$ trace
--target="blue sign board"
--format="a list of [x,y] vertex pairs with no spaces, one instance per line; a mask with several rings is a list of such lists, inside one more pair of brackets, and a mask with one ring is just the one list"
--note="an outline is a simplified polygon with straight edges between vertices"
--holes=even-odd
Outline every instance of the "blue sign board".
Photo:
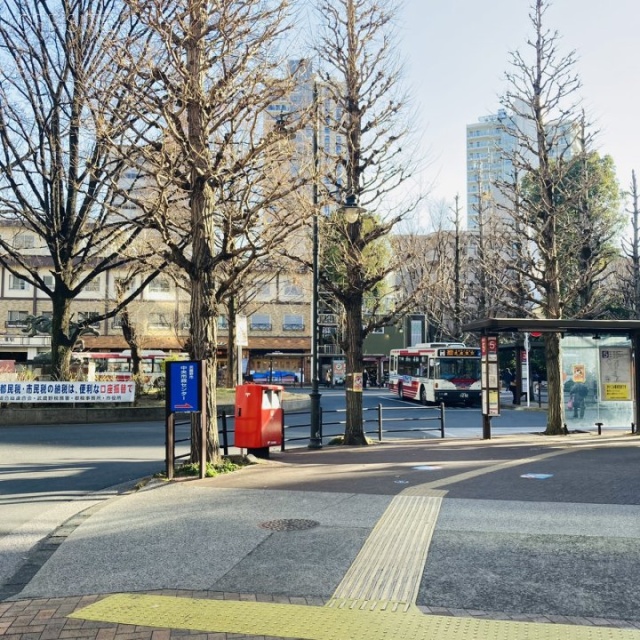
[[201,410],[200,385],[200,371],[201,363],[198,361],[172,361],[166,362],[168,387],[167,385],[168,399],[167,405],[169,413],[186,412],[198,412]]

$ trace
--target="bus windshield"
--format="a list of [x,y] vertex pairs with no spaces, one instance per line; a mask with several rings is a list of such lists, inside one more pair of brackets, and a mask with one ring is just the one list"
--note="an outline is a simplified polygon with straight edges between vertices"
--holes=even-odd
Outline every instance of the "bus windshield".
[[480,377],[480,360],[473,358],[450,358],[444,357],[438,359],[436,367],[436,373],[435,377],[448,380],[454,382],[466,380],[467,381],[477,381]]

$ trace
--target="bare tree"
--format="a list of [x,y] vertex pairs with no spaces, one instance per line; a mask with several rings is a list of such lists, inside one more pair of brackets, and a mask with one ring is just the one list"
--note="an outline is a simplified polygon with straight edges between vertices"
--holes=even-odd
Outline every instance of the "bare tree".
[[[573,237],[568,210],[573,204],[564,199],[563,189],[570,167],[569,159],[574,148],[578,132],[579,111],[575,95],[581,84],[575,72],[575,53],[561,54],[558,47],[559,35],[546,28],[544,21],[549,2],[545,0],[533,0],[529,17],[534,31],[528,42],[530,57],[516,51],[511,54],[511,71],[506,73],[508,88],[502,100],[503,105],[511,115],[507,125],[515,143],[512,151],[505,153],[512,165],[513,180],[497,185],[512,204],[506,207],[506,219],[512,222],[511,237],[519,241],[512,243],[508,265],[510,272],[524,276],[528,283],[526,301],[536,305],[543,318],[560,319],[567,301],[562,274],[567,255],[562,246],[563,238]],[[560,333],[548,333],[544,337],[549,389],[548,434],[563,433],[563,397],[560,343]],[[518,278],[505,278],[505,288],[510,288],[510,282],[521,283]],[[527,188],[521,188],[522,179]]]
[[[3,3],[0,24],[0,217],[22,228],[14,238],[0,237],[0,262],[12,273],[44,292],[52,301],[52,351],[53,373],[57,379],[68,379],[72,348],[89,321],[72,323],[71,303],[90,282],[109,269],[119,268],[131,261],[123,251],[139,233],[130,221],[120,215],[119,185],[126,163],[111,156],[109,142],[123,139],[129,124],[104,117],[103,106],[107,103],[126,113],[129,109],[130,95],[120,79],[119,53],[139,37],[138,24],[126,16],[118,0],[8,0]],[[17,240],[27,234],[36,239],[33,248],[40,258]],[[91,323],[117,313],[117,309],[92,319]],[[53,275],[53,286],[49,285],[44,276]],[[138,294],[132,291],[129,300]]]
[[[180,0],[176,2],[127,0],[131,10],[151,34],[149,40],[131,50],[129,83],[137,105],[135,113],[140,119],[135,159],[143,177],[144,197],[137,204],[145,211],[148,222],[161,234],[165,255],[188,276],[191,296],[190,329],[190,355],[194,360],[206,361],[207,379],[206,418],[208,423],[206,460],[218,463],[220,456],[216,419],[217,320],[222,303],[236,280],[301,224],[300,216],[290,215],[280,204],[284,196],[300,184],[285,167],[292,145],[268,108],[280,103],[292,88],[293,78],[285,72],[275,49],[287,31],[288,0],[259,3],[249,0]],[[199,460],[200,438],[194,423],[191,460]]]
[[[388,322],[393,316],[387,295],[380,295],[384,283],[397,266],[391,259],[385,239],[396,224],[412,211],[416,203],[392,205],[392,196],[411,174],[413,165],[403,144],[408,146],[407,99],[399,90],[399,68],[394,55],[393,19],[398,5],[392,0],[319,0],[317,5],[322,27],[317,51],[320,65],[319,75],[334,108],[324,124],[336,135],[336,148],[327,151],[335,160],[333,174],[322,176],[322,185],[329,185],[329,196],[339,208],[349,196],[351,204],[360,204],[359,215],[353,220],[347,220],[339,209],[330,216],[323,242],[332,244],[336,250],[324,250],[320,276],[323,288],[331,293],[345,310],[345,331],[342,345],[346,353],[347,383],[346,387],[347,415],[344,442],[348,444],[365,444],[362,416],[362,396],[353,384],[355,375],[363,371],[363,340],[374,327]],[[397,297],[394,310],[401,313],[408,303]]]
[[416,312],[424,314],[427,319],[429,341],[460,341],[464,339],[461,328],[462,324],[471,319],[471,314],[475,307],[471,293],[472,284],[471,261],[469,256],[471,245],[471,234],[463,229],[461,209],[457,195],[452,208],[448,203],[436,203],[432,209],[430,232],[426,233],[416,231],[404,233],[393,237],[394,252],[406,258],[398,274],[401,288],[407,292],[411,292]]
[[630,318],[640,319],[640,214],[638,185],[635,170],[632,173],[629,195],[630,207],[627,211],[630,215],[632,234],[631,240],[623,240],[623,250],[628,262],[621,276],[624,294],[623,298],[625,306]]

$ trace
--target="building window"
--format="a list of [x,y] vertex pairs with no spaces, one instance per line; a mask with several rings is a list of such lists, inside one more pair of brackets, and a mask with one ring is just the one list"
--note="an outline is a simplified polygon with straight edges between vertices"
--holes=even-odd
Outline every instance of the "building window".
[[182,317],[181,325],[181,329],[187,330],[190,329],[191,325],[190,318],[190,314],[184,314]]
[[273,301],[273,292],[272,283],[268,282],[258,286],[256,290],[256,299],[262,301]]
[[50,275],[43,275],[42,278],[45,285],[51,289],[54,287],[54,278],[53,276],[49,274]]
[[170,281],[166,278],[159,277],[153,280],[149,285],[149,292],[155,292],[168,293],[171,289],[171,285]]
[[171,323],[167,317],[164,313],[155,312],[149,314],[149,328],[160,328],[165,329],[171,327]]
[[223,330],[227,330],[228,328],[228,322],[227,318],[223,316],[219,316],[217,320],[218,328]]
[[411,345],[415,345],[421,343],[423,339],[423,324],[421,320],[410,319],[410,335]]
[[384,334],[385,332],[385,328],[383,327],[379,327],[374,329],[371,331],[371,334]]
[[299,331],[304,330],[304,321],[302,315],[288,314],[284,315],[283,327],[282,327],[284,331]]
[[283,298],[299,298],[303,296],[303,292],[301,287],[297,283],[293,282],[289,282],[285,281],[282,285],[282,294]]
[[27,281],[11,273],[9,281],[9,290],[28,290],[28,285]]
[[98,312],[92,311],[87,311],[85,312],[79,312],[78,317],[78,321],[81,322],[90,321],[89,326],[95,327],[99,327],[99,321],[91,321],[99,316]]
[[35,240],[34,236],[30,234],[18,233],[14,238],[13,244],[15,249],[30,249],[34,248]]
[[100,290],[100,278],[97,277],[86,283],[84,287],[84,291],[91,292],[99,292]]
[[27,311],[17,310],[9,310],[8,313],[8,319],[6,323],[6,327],[26,327],[26,319],[29,314]]
[[271,321],[271,317],[267,314],[253,314],[250,318],[250,329],[260,331],[270,331],[272,328]]

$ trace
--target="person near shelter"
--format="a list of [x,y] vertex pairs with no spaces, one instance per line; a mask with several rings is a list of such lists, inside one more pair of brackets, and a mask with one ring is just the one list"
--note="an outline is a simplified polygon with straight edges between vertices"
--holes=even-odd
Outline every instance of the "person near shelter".
[[511,386],[511,383],[514,378],[514,377],[509,368],[506,368],[503,373],[502,377],[505,391],[509,391]]
[[582,382],[576,382],[572,387],[570,393],[573,409],[573,418],[583,418],[585,413],[586,399],[589,391],[587,385]]

